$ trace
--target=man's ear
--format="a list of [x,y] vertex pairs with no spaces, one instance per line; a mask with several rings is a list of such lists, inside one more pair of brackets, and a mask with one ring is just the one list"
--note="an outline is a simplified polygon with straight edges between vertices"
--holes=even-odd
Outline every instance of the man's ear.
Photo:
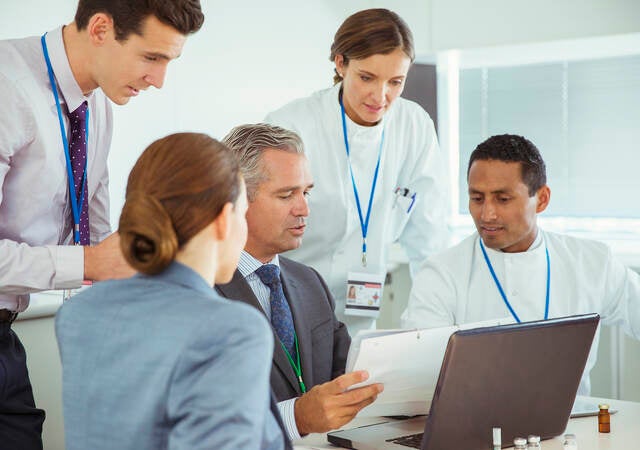
[[536,207],[536,213],[540,213],[544,211],[547,207],[550,201],[551,192],[549,187],[547,185],[543,185],[536,193],[537,200]]
[[87,31],[91,41],[94,45],[99,46],[103,45],[111,35],[112,35],[115,40],[115,31],[112,17],[110,15],[100,12],[91,16],[87,25]]
[[221,241],[226,239],[229,237],[231,230],[232,218],[234,205],[230,202],[227,202],[220,213],[214,221],[214,231],[216,240]]

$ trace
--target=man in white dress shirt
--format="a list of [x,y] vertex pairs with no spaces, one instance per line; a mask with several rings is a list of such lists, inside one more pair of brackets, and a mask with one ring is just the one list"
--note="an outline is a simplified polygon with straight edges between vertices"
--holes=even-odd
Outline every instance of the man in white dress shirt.
[[[167,64],[180,55],[187,35],[198,30],[204,19],[198,0],[161,1],[125,0],[80,0],[74,21],[40,36],[0,41],[0,199],[0,383],[5,389],[0,390],[0,444],[2,448],[42,448],[40,435],[44,412],[35,407],[27,372],[24,348],[10,326],[16,315],[28,307],[30,292],[79,287],[83,280],[98,280],[128,276],[133,273],[120,254],[118,233],[110,234],[107,161],[112,132],[112,114],[109,100],[121,106],[150,86],[161,88]],[[85,176],[67,176],[76,165]],[[87,124],[76,129],[78,121]]]
[[[545,210],[552,194],[546,183],[545,164],[536,146],[524,137],[513,135],[492,136],[479,145],[470,156],[468,175],[469,210],[478,231],[456,246],[434,257],[425,263],[414,281],[408,305],[402,316],[402,327],[435,327],[508,317],[515,321],[528,321],[586,313],[599,313],[604,324],[621,326],[631,337],[640,338],[640,276],[616,260],[607,246],[599,242],[542,231],[537,224],[537,215]],[[596,361],[599,333],[597,332],[578,392],[587,396],[590,392],[589,373]]]

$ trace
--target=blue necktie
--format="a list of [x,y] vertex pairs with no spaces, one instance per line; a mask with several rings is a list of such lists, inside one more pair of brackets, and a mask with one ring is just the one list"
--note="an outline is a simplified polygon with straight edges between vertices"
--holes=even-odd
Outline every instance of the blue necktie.
[[74,177],[75,195],[79,202],[84,188],[84,199],[80,213],[79,221],[80,241],[80,245],[90,245],[89,217],[88,208],[89,201],[87,183],[83,186],[83,176],[87,157],[86,126],[86,116],[88,105],[85,100],[76,110],[68,113],[70,127],[69,148],[70,159]]
[[294,325],[291,311],[284,294],[280,277],[280,270],[278,266],[273,264],[266,264],[258,268],[255,272],[263,283],[269,288],[270,292],[271,320],[272,325],[278,337],[289,353],[295,361]]

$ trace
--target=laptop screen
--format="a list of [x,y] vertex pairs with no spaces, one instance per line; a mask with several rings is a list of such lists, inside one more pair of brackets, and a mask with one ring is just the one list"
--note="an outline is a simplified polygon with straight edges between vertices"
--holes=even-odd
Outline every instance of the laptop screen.
[[493,427],[501,427],[503,443],[509,445],[516,436],[538,435],[545,439],[562,434],[565,429],[599,320],[596,314],[461,331],[452,335],[448,344],[426,426],[423,449],[463,448],[455,445],[463,445],[469,448],[490,447]]
[[[541,321],[457,331],[449,339],[426,424],[418,419],[407,421],[407,425],[397,422],[329,433],[329,442],[357,449],[397,448],[395,438],[424,430],[421,445],[422,450],[439,450],[469,448],[491,448],[493,426],[502,428],[502,442],[505,447],[512,445],[514,437],[534,434],[546,439],[562,434],[565,429],[599,320],[597,313]],[[412,427],[409,434],[409,422]]]

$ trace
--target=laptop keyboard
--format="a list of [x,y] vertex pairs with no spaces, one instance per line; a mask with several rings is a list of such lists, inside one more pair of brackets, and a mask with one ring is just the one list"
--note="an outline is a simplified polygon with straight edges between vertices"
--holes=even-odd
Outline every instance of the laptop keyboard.
[[409,435],[391,439],[385,440],[388,442],[408,447],[413,448],[417,448],[417,449],[421,448],[422,441],[423,439],[424,433],[418,433],[420,434]]

